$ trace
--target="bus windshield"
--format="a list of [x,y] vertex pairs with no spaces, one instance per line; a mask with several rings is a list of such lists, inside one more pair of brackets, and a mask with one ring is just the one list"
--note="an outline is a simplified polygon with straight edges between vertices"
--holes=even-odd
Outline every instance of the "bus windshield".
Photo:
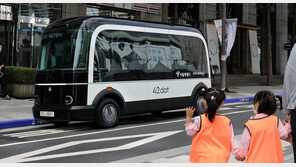
[[88,51],[90,40],[90,38],[86,30],[81,28],[77,29],[70,29],[55,31],[50,31],[50,33],[44,33],[42,40],[42,51],[39,60],[37,69],[40,71],[57,70],[86,70],[88,62]]

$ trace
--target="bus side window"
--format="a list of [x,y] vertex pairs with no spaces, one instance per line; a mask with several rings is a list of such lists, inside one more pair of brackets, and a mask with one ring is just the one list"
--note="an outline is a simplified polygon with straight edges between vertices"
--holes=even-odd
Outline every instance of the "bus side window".
[[[145,65],[146,57],[145,53],[143,51],[145,48],[145,39],[143,33],[138,32],[126,31],[115,31],[112,40],[112,45],[111,43],[114,58],[116,61],[116,63],[121,63],[120,66],[123,71],[127,72],[131,70],[143,70]],[[119,60],[116,59],[121,59]]]
[[[205,77],[208,75],[207,60],[205,49],[205,47],[202,40],[201,39],[197,37],[185,36],[176,35],[172,35],[171,46],[171,51],[175,61],[176,61],[175,65],[174,65],[176,70],[180,70],[182,69],[192,74],[192,77]],[[178,46],[180,47],[175,47]]]
[[175,35],[170,35],[170,49],[172,61],[172,66],[173,70],[178,70],[187,69],[187,65],[186,61],[183,60],[183,57],[181,49],[181,44],[179,38]]
[[[106,71],[110,71],[110,55],[109,57],[110,51],[110,46],[108,41],[103,38],[99,36],[98,35],[96,42],[94,54],[94,82],[98,82],[100,80],[99,75],[103,78],[100,79],[104,78],[104,73],[105,75]],[[98,74],[99,69],[105,69],[105,71],[101,73],[103,74]]]
[[[166,34],[146,33],[147,38],[146,47],[146,51],[148,59],[147,67],[147,71],[150,72],[153,78],[156,77],[159,79],[164,79],[159,77],[163,77],[163,75],[159,75],[156,73],[171,73],[172,71],[172,59],[170,49],[169,38],[170,37]],[[168,75],[165,77],[169,77]]]

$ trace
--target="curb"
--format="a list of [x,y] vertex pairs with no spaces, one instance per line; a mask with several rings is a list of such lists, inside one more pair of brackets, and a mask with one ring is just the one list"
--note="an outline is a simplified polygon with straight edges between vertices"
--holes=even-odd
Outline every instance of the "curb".
[[[21,120],[16,120],[10,121],[0,122],[0,129],[14,128],[18,127],[29,126],[40,125],[44,124],[48,124],[51,122],[46,120],[32,119],[23,119]],[[243,98],[239,98],[227,99],[223,102],[226,103],[231,103],[246,102],[253,101],[254,99],[254,97],[247,97]],[[277,96],[283,96],[281,95],[274,95]]]
[[29,119],[23,119],[21,120],[16,120],[10,121],[0,122],[0,129],[13,128],[27,126],[37,125],[46,124],[50,123],[50,121],[43,120]]
[[[254,97],[246,97],[244,98],[239,98],[227,99],[223,102],[226,104],[227,103],[231,103],[246,102],[253,101],[254,99]],[[276,96],[283,96],[281,95],[273,95]]]

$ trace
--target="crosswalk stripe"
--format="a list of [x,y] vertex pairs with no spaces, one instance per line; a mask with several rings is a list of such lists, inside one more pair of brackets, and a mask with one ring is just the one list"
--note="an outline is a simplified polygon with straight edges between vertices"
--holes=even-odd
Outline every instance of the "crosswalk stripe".
[[60,129],[62,128],[58,129],[59,128],[55,129],[49,129],[39,130],[24,132],[14,133],[8,134],[4,134],[3,136],[19,138],[24,138],[31,137],[42,136],[52,134],[63,133],[85,129],[85,128],[76,129],[74,128],[68,128]]
[[[191,145],[186,145],[188,146],[184,146],[167,150],[152,153],[133,157],[125,159],[114,161],[111,163],[141,163],[145,162],[152,163],[190,163],[189,158],[189,156]],[[283,150],[285,147],[285,150],[292,149],[292,146],[287,142],[282,140],[282,144]],[[293,162],[290,160],[294,158],[292,153],[285,156],[284,155],[285,162]],[[229,160],[229,163],[241,163],[236,160],[232,154]],[[237,134],[239,135],[235,135],[235,137],[238,142],[239,143],[242,134]]]
[[242,105],[249,104],[252,102],[239,102],[235,103],[227,103],[222,106],[233,106]]
[[218,109],[222,111],[234,109],[230,107],[221,107],[223,108]]
[[250,105],[237,105],[239,106],[235,106],[235,108],[252,108],[254,106]]
[[[180,152],[178,156],[173,156],[167,157],[169,156],[163,157],[159,157],[159,158],[147,161],[145,162],[154,163],[190,163],[189,158],[190,158],[189,153],[190,151],[189,148],[187,153],[188,154],[180,155]],[[293,161],[294,156],[293,153],[292,153],[285,156],[284,157],[285,162],[288,163],[294,162]],[[292,149],[292,146],[287,142],[282,140],[282,143],[283,151],[290,149]],[[230,158],[229,159],[229,163],[240,163],[242,162],[238,162],[235,158],[234,155],[231,154]],[[241,137],[241,134],[237,135],[235,135],[235,138],[238,140],[236,141],[240,141]],[[116,161],[119,162],[128,162],[125,160],[119,160],[121,161]],[[190,148],[190,144],[189,146],[185,146],[185,147]],[[183,146],[182,148],[184,148]],[[163,152],[165,152],[164,150]],[[130,158],[129,160],[131,160]],[[165,156],[165,153],[164,154]]]

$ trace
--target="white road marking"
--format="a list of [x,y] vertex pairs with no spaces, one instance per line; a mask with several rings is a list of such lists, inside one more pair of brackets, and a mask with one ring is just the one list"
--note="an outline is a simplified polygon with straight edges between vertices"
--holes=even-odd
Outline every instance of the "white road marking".
[[[119,160],[110,162],[111,163],[143,163],[145,162],[160,163],[164,162],[169,163],[175,163],[179,162],[184,163],[189,163],[189,156],[191,145],[186,145],[188,146],[184,146],[167,150],[151,153],[133,157]],[[288,149],[292,149],[292,146],[287,142],[282,140],[282,147]],[[285,162],[290,160],[294,158],[292,153],[285,156],[284,155]],[[232,154],[229,160],[229,163],[241,163],[236,160]],[[235,135],[235,137],[239,144],[242,134],[237,134],[239,135]]]
[[219,109],[221,111],[234,109],[230,107],[222,107]]
[[167,150],[142,155],[129,158],[123,159],[117,161],[109,162],[112,163],[139,163],[148,162],[157,159],[162,158],[171,157],[182,154],[188,154],[190,151],[191,145],[186,145],[188,146],[184,146]]
[[235,108],[252,108],[254,106],[252,105],[237,105],[239,106],[235,106]]
[[221,115],[228,115],[241,113],[250,112],[250,110],[243,110],[241,111],[237,111],[224,113],[221,113]]
[[40,128],[54,126],[51,124],[46,124],[44,125],[32,126],[18,127],[14,128],[0,129],[0,133],[8,132],[15,131],[25,130],[37,128]]
[[178,120],[162,122],[158,123],[154,123],[142,125],[136,126],[132,125],[132,126],[120,128],[114,129],[110,129],[97,132],[93,132],[81,134],[72,135],[57,137],[50,138],[37,140],[28,141],[15,143],[12,143],[0,145],[0,148],[3,147],[15,145],[25,144],[32,143],[47,141],[60,139],[76,137],[91,135],[104,133],[108,132],[112,132],[117,131],[131,129],[144,127],[151,126],[160,125],[165,124],[178,122],[183,121],[185,121],[185,117],[184,119],[178,119]]
[[[42,139],[38,140],[34,140],[22,142],[12,143],[0,145],[0,148],[3,147],[11,146],[16,145],[32,143],[47,141],[54,140],[69,138],[76,137],[91,135],[98,134],[102,133],[111,132],[117,131],[130,129],[139,128],[150,126],[154,126],[159,125],[173,123],[184,121],[185,123],[185,116],[184,118],[175,120],[173,121],[169,121],[157,123],[152,123],[143,125],[135,126],[134,125],[127,127],[120,128],[114,129],[110,129],[97,132],[93,132],[81,134],[72,135],[57,137]],[[240,113],[249,112],[249,110],[245,110],[247,111],[239,111],[233,112],[223,113],[220,115],[228,115]]]
[[[164,138],[181,132],[185,130],[179,130],[175,131],[162,132],[146,134],[134,135],[126,136],[114,137],[106,138],[94,139],[86,140],[74,141],[57,145],[25,153],[13,156],[7,158],[1,159],[0,160],[1,163],[10,163],[25,162],[42,160],[49,159],[65,157],[73,156],[90,154],[106,152],[114,151],[131,149],[163,138]],[[124,139],[134,138],[138,138],[139,137],[149,137],[144,139],[143,139],[116,147],[108,148],[98,149],[83,151],[79,151],[75,152],[67,153],[56,154],[36,157],[36,155],[39,155],[44,153],[53,151],[81,144],[88,143],[117,140]]]
[[23,132],[14,133],[8,134],[4,134],[3,136],[13,137],[20,138],[33,137],[47,135],[60,133],[64,133],[74,131],[78,131],[83,129],[87,129],[85,128],[76,129],[74,128],[60,128],[58,129],[47,129],[31,131]]
[[252,102],[237,102],[235,103],[226,103],[222,106],[231,106],[244,105]]

